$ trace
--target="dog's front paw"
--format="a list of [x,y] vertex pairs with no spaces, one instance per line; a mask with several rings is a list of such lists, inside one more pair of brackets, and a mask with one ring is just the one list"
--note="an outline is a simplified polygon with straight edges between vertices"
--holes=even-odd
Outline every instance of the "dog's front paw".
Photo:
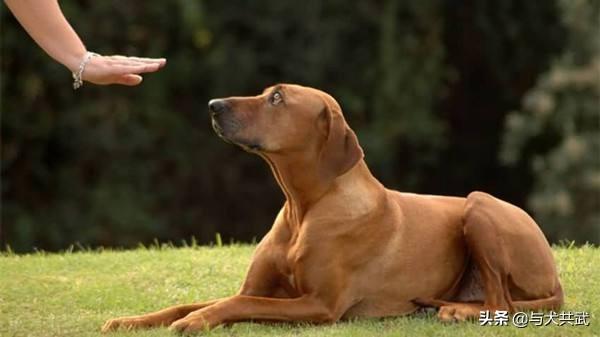
[[129,317],[123,317],[107,320],[101,329],[101,333],[105,333],[119,329],[123,329],[130,330],[136,329],[147,326],[146,322],[138,317],[133,316]]
[[461,322],[469,320],[474,320],[478,318],[480,313],[482,309],[480,305],[475,305],[463,303],[456,303],[445,305],[440,307],[438,313],[438,318],[443,322]]
[[206,321],[202,315],[189,315],[185,317],[174,322],[169,326],[169,330],[174,331],[180,333],[192,333],[202,331],[206,331],[211,328],[211,324],[207,321]]

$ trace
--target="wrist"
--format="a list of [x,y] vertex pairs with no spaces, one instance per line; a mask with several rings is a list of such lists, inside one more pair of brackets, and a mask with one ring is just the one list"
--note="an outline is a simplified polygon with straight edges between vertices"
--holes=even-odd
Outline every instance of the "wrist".
[[64,57],[62,64],[69,69],[70,72],[73,73],[77,72],[81,63],[87,54],[87,51],[84,47],[82,50],[78,50],[77,52],[70,53]]
[[85,53],[76,70],[72,72],[72,76],[74,81],[73,84],[73,89],[76,90],[82,86],[83,84],[83,74],[87,65],[91,59],[92,58],[99,55],[95,53],[89,51]]

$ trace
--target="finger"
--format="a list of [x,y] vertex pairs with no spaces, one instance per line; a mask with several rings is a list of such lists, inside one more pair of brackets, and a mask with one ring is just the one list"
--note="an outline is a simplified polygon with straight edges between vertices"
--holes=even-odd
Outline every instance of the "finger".
[[[157,70],[163,67],[164,65],[157,62],[151,63],[137,62],[130,60],[124,60],[122,61],[113,61],[109,62],[110,66],[118,69],[122,69],[119,73],[123,73],[128,71],[137,73],[140,72],[152,72]],[[139,69],[141,70],[134,70]]]
[[143,64],[150,63],[157,63],[161,65],[162,67],[166,63],[166,59],[164,58],[155,58],[133,57],[127,57],[119,55],[116,55],[108,57],[111,61],[116,61],[116,63],[145,63]]
[[143,62],[135,61],[134,59],[130,58],[121,58],[123,59],[117,58],[111,58],[106,61],[106,62],[111,65],[118,65],[133,66],[137,66],[151,64],[158,64],[158,62],[150,63],[152,62]]
[[120,84],[130,86],[134,86],[138,85],[142,82],[143,78],[141,76],[133,74],[126,74],[128,75],[123,75],[117,78],[116,84]]
[[116,74],[122,75],[131,74],[137,74],[153,72],[157,71],[160,68],[158,64],[140,64],[136,65],[118,65],[112,66],[112,72]]
[[136,62],[143,63],[155,63],[164,64],[166,63],[166,59],[164,58],[152,58],[134,57],[129,57],[128,59]]
[[142,64],[156,64],[161,68],[165,66],[166,64],[166,59],[162,58],[156,59],[146,58],[130,57],[125,60],[122,61],[127,63],[139,65]]

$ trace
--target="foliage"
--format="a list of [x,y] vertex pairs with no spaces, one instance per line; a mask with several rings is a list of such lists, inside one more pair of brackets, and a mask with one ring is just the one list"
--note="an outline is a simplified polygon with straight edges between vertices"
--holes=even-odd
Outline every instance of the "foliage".
[[[0,335],[19,337],[66,337],[103,336],[98,329],[108,318],[154,311],[172,305],[199,301],[232,295],[239,287],[254,247],[246,244],[220,247],[188,247],[184,249],[173,249],[165,246],[125,251],[84,252],[56,254],[0,255],[0,270],[7,271],[0,274]],[[365,319],[322,326],[316,325],[262,324],[242,323],[200,334],[204,336],[326,336],[353,337],[376,336],[557,336],[596,336],[600,334],[600,324],[598,320],[600,288],[600,249],[588,246],[578,248],[554,247],[565,296],[564,311],[584,311],[591,314],[590,326],[553,325],[541,327],[531,326],[522,329],[511,326],[480,326],[475,322],[460,324],[441,324],[432,313],[384,319]],[[139,336],[176,336],[163,328],[136,332],[119,331],[106,336],[112,337]]]
[[225,240],[249,240],[264,235],[283,199],[264,162],[220,141],[211,131],[205,104],[212,97],[256,94],[266,86],[279,82],[294,82],[324,89],[338,98],[351,125],[357,130],[372,171],[389,187],[418,192],[462,195],[479,188],[522,205],[529,191],[528,178],[501,166],[497,158],[502,122],[507,111],[517,108],[523,95],[563,45],[563,31],[554,1],[467,1],[461,2],[384,0],[376,1],[307,0],[299,4],[272,0],[246,1],[80,1],[61,2],[66,15],[91,50],[106,54],[118,53],[168,57],[168,66],[161,72],[147,76],[139,88],[85,86],[75,94],[70,88],[70,75],[38,49],[10,14],[2,7],[2,105],[2,215],[2,243],[9,243],[19,252],[35,248],[60,249],[75,241],[87,245],[130,246],[156,238],[175,241],[193,236],[206,243],[219,231]]
[[537,85],[524,96],[522,109],[508,114],[502,157],[505,164],[516,165],[520,161],[527,163],[533,172],[535,181],[533,190],[527,202],[550,237],[593,242],[600,242],[600,42],[598,38],[600,18],[600,2],[591,0],[565,1],[561,2],[564,25],[568,28],[567,49],[553,64],[552,68],[539,79]]

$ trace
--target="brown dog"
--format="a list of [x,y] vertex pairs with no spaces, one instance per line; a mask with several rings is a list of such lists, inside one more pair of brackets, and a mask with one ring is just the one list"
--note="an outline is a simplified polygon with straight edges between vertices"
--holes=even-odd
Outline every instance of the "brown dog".
[[372,176],[363,159],[363,152],[354,133],[345,122],[339,105],[331,96],[318,90],[296,85],[277,85],[254,97],[239,97],[211,100],[209,106],[214,130],[224,139],[259,155],[267,161],[287,200],[276,218],[271,230],[258,245],[244,282],[238,294],[230,297],[197,304],[175,306],[150,314],[109,320],[101,330],[108,331],[121,327],[132,328],[170,325],[171,329],[185,332],[211,328],[221,324],[248,320],[333,322],[343,318],[397,316],[411,313],[421,306],[439,307],[438,317],[444,321],[461,320],[478,317],[481,310],[513,310],[557,309],[563,304],[563,294],[550,247],[536,223],[521,209],[482,192],[473,192],[465,198],[409,194],[387,189]]

